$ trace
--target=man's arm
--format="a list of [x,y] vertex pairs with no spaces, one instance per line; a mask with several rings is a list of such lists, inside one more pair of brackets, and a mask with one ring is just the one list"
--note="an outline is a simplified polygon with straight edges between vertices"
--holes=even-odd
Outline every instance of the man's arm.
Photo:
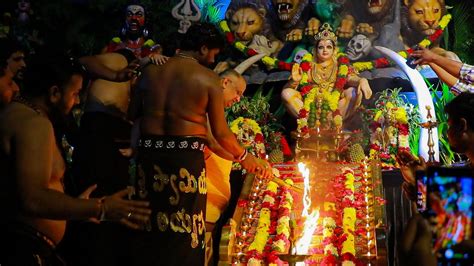
[[433,63],[437,65],[442,68],[451,75],[457,78],[460,78],[460,71],[463,64],[462,62],[455,61],[437,54],[426,48],[422,48],[413,52],[411,56],[418,59],[413,62],[416,64],[426,64]]
[[16,155],[15,166],[18,190],[22,205],[21,207],[26,214],[33,216],[59,220],[74,219],[85,219],[98,216],[100,212],[100,206],[96,201],[83,199],[76,199],[69,196],[60,191],[56,190],[50,188],[53,160],[53,152],[56,144],[55,143],[53,129],[51,124],[45,117],[34,117],[24,122],[25,126],[17,134],[15,140],[15,153]]
[[[229,128],[226,121],[224,113],[224,105],[222,88],[220,83],[216,76],[215,81],[211,81],[207,86],[208,96],[208,116],[213,135],[217,142],[227,151],[232,155],[235,161],[239,161],[243,168],[252,173],[259,173],[264,178],[268,178],[272,176],[271,168],[267,162],[257,158],[251,154],[247,154],[243,147],[241,147],[234,135]],[[211,77],[202,77],[208,79]]]
[[227,160],[233,161],[235,160],[233,156],[231,154],[221,147],[212,134],[211,129],[209,123],[208,124],[207,137],[209,149],[220,157]]
[[60,187],[55,188],[51,182],[53,170],[53,153],[56,147],[52,124],[44,117],[37,116],[23,122],[23,126],[15,136],[15,170],[17,182],[18,193],[21,203],[21,209],[27,216],[39,217],[47,219],[62,220],[97,218],[113,220],[135,229],[140,229],[139,224],[147,223],[151,210],[147,209],[148,203],[141,201],[131,201],[123,199],[129,192],[125,189],[102,199],[89,199],[87,194],[82,198],[73,198],[63,193]]
[[429,65],[437,75],[439,79],[440,79],[450,87],[454,86],[458,80],[457,78],[449,73],[441,67],[435,63],[429,63]]
[[117,71],[106,66],[100,59],[99,55],[95,56],[86,56],[79,58],[79,62],[85,67],[87,72],[94,77],[104,79],[109,81],[118,82],[122,82],[127,81],[133,78],[137,74],[136,70],[139,66],[137,62],[132,62],[127,66],[121,70]]

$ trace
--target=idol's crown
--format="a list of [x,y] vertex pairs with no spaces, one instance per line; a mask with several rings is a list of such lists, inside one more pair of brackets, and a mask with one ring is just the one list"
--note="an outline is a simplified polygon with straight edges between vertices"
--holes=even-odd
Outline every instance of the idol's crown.
[[335,43],[337,43],[337,37],[335,33],[333,32],[331,26],[327,23],[325,23],[321,26],[320,27],[318,32],[314,37],[314,38],[316,41],[317,42],[321,40],[330,40],[334,42]]

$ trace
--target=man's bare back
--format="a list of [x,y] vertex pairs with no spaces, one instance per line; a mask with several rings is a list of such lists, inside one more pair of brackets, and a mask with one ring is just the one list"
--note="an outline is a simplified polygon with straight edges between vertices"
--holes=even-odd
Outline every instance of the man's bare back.
[[[93,104],[100,104],[114,112],[118,111],[124,115],[126,115],[128,110],[130,95],[131,81],[121,82],[114,82],[102,79],[96,79],[92,84],[89,91],[88,99],[88,103],[86,106],[86,112],[90,109],[95,110]],[[113,70],[118,71],[127,67],[128,63],[125,57],[118,53],[109,53],[94,56],[107,67]]]
[[[157,66],[151,65],[144,70],[138,89],[143,90],[144,114],[141,124],[141,130],[142,134],[164,135],[187,136],[198,136],[206,138],[207,130],[207,118],[206,114],[208,110],[209,98],[209,90],[218,89],[222,90],[219,77],[212,71],[202,66],[194,59],[182,57],[172,57],[164,66]],[[221,100],[222,109],[223,111],[223,101]]]

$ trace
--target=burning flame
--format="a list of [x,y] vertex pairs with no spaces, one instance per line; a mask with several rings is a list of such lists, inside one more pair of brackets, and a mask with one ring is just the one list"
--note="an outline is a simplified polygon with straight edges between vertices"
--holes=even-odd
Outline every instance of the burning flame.
[[[310,214],[309,212],[311,208],[310,186],[309,179],[309,170],[304,163],[299,163],[298,166],[299,170],[304,178],[304,184],[303,207],[302,216],[305,220],[304,224],[304,228],[301,237],[297,240],[295,245],[296,247],[295,254],[307,254],[310,246],[313,234],[317,226],[318,221],[319,217],[319,210],[313,210]],[[296,264],[299,265],[304,265],[304,261],[302,264]]]

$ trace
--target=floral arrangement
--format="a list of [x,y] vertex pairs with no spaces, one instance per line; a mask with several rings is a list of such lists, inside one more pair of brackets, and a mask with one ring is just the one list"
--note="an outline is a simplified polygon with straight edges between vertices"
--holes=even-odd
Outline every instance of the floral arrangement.
[[[300,92],[303,98],[303,108],[300,110],[297,122],[297,131],[301,133],[303,136],[308,135],[310,128],[314,128],[316,126],[320,126],[324,129],[334,129],[342,127],[342,117],[337,110],[339,99],[342,92],[347,81],[347,77],[350,72],[349,64],[349,60],[344,53],[338,53],[338,68],[333,91],[325,90],[321,91],[319,87],[316,85],[308,83],[313,58],[311,54],[306,54],[303,58],[300,67],[302,71],[302,78],[297,88]],[[322,111],[319,114],[317,111],[318,109]]]
[[[404,101],[399,94],[400,89],[391,90],[387,89],[381,93],[379,98],[375,103],[375,109],[370,109],[366,111],[366,119],[370,136],[369,145],[370,148],[369,155],[371,159],[380,159],[382,164],[382,168],[386,169],[398,167],[395,157],[399,150],[410,150],[410,142],[417,143],[418,139],[410,141],[410,134],[418,135],[418,124],[417,113],[412,105]],[[409,124],[409,118],[411,122]]]
[[[233,33],[231,32],[226,20],[221,20],[218,24],[222,32],[223,32],[228,43],[244,54],[249,57],[258,54],[258,52],[246,46],[243,42],[237,41]],[[442,17],[436,30],[432,35],[428,36],[418,43],[418,46],[423,47],[428,47],[441,36],[452,17],[449,13]],[[383,68],[391,66],[393,64],[386,58],[380,58],[366,62],[357,62],[353,64],[354,69],[359,72],[370,70],[377,68]],[[264,64],[271,68],[276,68],[283,70],[290,71],[293,65],[269,56],[266,56],[261,59]],[[400,55],[406,58],[414,51],[411,47],[405,51],[398,52]]]
[[[275,152],[274,151],[282,153],[279,163],[284,161],[284,156],[291,157],[292,152],[283,134],[280,131],[284,128],[279,122],[286,110],[282,107],[275,111],[274,113],[270,112],[270,106],[269,102],[271,99],[273,89],[271,90],[264,96],[262,88],[259,88],[252,97],[242,97],[240,102],[234,104],[226,110],[226,115],[229,124],[230,124],[237,119],[242,118],[246,118],[251,119],[257,123],[260,128],[260,131],[263,137],[263,142],[265,151],[269,156],[271,161],[272,156]],[[234,133],[237,132],[237,127]]]
[[264,140],[261,129],[257,122],[255,120],[247,118],[239,117],[230,123],[230,128],[232,132],[236,135],[236,137],[241,144],[254,155],[259,158],[265,158],[266,153],[265,150]]

